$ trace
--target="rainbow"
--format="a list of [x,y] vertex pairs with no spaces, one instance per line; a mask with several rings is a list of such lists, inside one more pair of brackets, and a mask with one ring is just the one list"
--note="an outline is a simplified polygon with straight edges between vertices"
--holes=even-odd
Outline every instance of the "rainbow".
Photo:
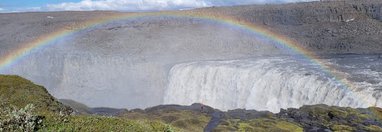
[[349,82],[343,81],[340,76],[330,72],[334,70],[334,69],[324,63],[325,62],[320,61],[319,57],[309,50],[304,48],[297,42],[287,37],[274,32],[260,25],[257,25],[251,22],[243,20],[233,17],[217,13],[207,12],[188,11],[186,12],[176,12],[169,11],[165,12],[139,13],[111,13],[106,16],[99,17],[83,22],[77,24],[71,27],[64,27],[55,31],[41,36],[37,38],[32,41],[22,44],[23,46],[12,52],[4,56],[0,57],[0,72],[10,67],[18,62],[18,61],[31,53],[31,51],[37,50],[44,47],[54,43],[52,42],[60,38],[64,38],[74,33],[78,32],[82,30],[91,28],[101,24],[109,23],[110,22],[120,20],[126,20],[147,17],[164,16],[186,18],[193,18],[211,21],[229,25],[234,27],[239,28],[258,35],[273,41],[286,48],[302,56],[306,60],[319,65],[323,70],[325,72],[333,76],[337,80],[339,84],[343,85],[350,90],[352,88],[352,84]]

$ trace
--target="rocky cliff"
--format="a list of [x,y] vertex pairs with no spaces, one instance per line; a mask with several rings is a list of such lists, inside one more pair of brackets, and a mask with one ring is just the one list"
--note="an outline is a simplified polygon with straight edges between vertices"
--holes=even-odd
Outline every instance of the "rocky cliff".
[[[263,41],[261,37],[230,28],[223,24],[206,22],[192,18],[176,18],[159,16],[146,19],[138,19],[113,22],[79,31],[60,40],[56,40],[50,45],[40,49],[22,59],[6,72],[0,71],[0,73],[20,75],[46,87],[53,96],[60,98],[74,99],[93,107],[101,106],[116,107],[143,108],[163,103],[163,98],[167,85],[168,71],[176,64],[195,61],[216,60],[228,60],[248,58],[279,53],[278,47]],[[335,1],[274,5],[252,5],[228,7],[216,7],[197,9],[186,11],[176,11],[180,13],[208,13],[221,14],[252,22],[297,41],[298,44],[319,54],[339,54],[348,53],[371,54],[382,52],[382,43],[381,1],[374,0],[361,1],[350,0],[346,1]],[[14,13],[0,14],[0,56],[13,52],[41,36],[49,37],[50,33],[64,29],[69,32],[83,27],[82,23],[97,18],[104,18],[125,12],[115,12],[95,11],[93,12],[54,12],[32,13]],[[145,100],[145,102],[138,104],[134,102]],[[114,83],[104,82],[112,79]]]
[[[97,27],[79,31],[65,39],[53,41],[51,47],[45,47],[27,56],[5,72],[0,71],[0,73],[20,75],[46,87],[51,94],[58,98],[74,99],[93,107],[101,106],[125,108],[145,108],[163,103],[163,98],[167,85],[168,71],[176,64],[195,61],[218,60],[229,60],[256,57],[260,55],[278,53],[277,47],[263,42],[254,35],[248,35],[239,30],[228,28],[223,24],[206,22],[187,17],[179,18],[163,17],[159,16],[148,19],[139,19],[107,23]],[[253,5],[229,7],[216,7],[196,9],[189,11],[176,11],[180,13],[197,12],[221,14],[252,22],[284,35],[296,41],[302,46],[320,54],[336,54],[351,53],[368,54],[381,53],[382,47],[381,1],[373,0],[358,1],[354,0],[334,1],[275,5]],[[97,18],[104,18],[125,12],[112,12],[96,11],[94,12],[54,12],[32,13],[14,13],[0,14],[0,57],[7,53],[11,53],[43,35],[51,33],[63,28],[67,31],[76,30],[83,27],[82,22]],[[310,73],[300,74],[310,79]],[[267,82],[273,81],[271,76]],[[144,102],[135,103],[144,100]]]
[[382,49],[382,21],[382,1],[376,0],[346,0],[344,1],[330,1],[312,2],[292,4],[272,5],[252,5],[248,6],[209,8],[199,9],[199,11],[206,11],[217,12],[240,18],[258,24],[264,25],[277,32],[280,32],[299,42],[303,46],[319,54],[332,53],[330,54],[352,53],[365,54],[380,53]]
[[[228,7],[214,7],[191,10],[191,12],[211,12],[223,14],[235,17],[255,23],[263,25],[276,32],[279,32],[297,41],[303,46],[312,50],[318,53],[380,53],[382,50],[382,37],[380,37],[382,33],[382,1],[376,0],[347,0],[343,1],[331,1],[311,2],[292,4],[270,5],[251,5]],[[4,48],[8,48],[12,49],[19,46],[26,41],[34,39],[42,34],[48,33],[64,26],[71,28],[84,21],[97,17],[108,16],[114,12],[56,12],[54,13],[22,13],[0,14],[0,23],[2,26],[0,29],[0,45]]]

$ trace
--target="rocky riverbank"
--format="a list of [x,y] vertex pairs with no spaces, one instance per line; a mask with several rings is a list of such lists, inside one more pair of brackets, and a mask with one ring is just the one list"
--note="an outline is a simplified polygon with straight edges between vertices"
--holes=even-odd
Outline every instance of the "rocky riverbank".
[[[58,100],[48,94],[44,88],[20,77],[14,76],[8,76],[0,75],[0,86],[1,112],[6,114],[9,109],[17,110],[29,104],[35,106],[34,110],[27,114],[33,115],[31,119],[42,120],[34,125],[33,130],[50,130],[54,131],[61,130],[114,130],[118,131],[125,130],[145,130],[165,131],[169,130],[178,131],[279,131],[338,131],[342,130],[353,131],[382,131],[382,109],[374,107],[357,109],[322,105],[304,106],[298,109],[294,108],[283,110],[279,113],[274,113],[263,111],[236,109],[238,110],[221,111],[205,105],[199,104],[194,104],[190,106],[170,105],[162,105],[144,109],[134,109],[130,110],[124,109],[100,108],[90,108],[75,101],[61,100],[65,105],[61,104]],[[16,126],[23,125],[13,121],[12,115],[2,114],[0,117],[0,129],[5,130],[19,130]],[[119,125],[128,125],[125,127],[119,127]],[[26,120],[30,122],[36,120]],[[114,121],[114,125],[109,123]]]

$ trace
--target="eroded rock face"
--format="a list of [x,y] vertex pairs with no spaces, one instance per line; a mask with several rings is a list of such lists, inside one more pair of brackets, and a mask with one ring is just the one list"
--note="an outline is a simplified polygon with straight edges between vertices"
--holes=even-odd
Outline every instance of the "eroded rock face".
[[337,1],[314,2],[293,4],[279,5],[253,6],[228,7],[222,8],[214,8],[200,9],[201,11],[218,12],[232,16],[236,16],[241,19],[255,23],[268,26],[273,30],[283,33],[289,37],[298,41],[300,45],[312,50],[317,53],[323,54],[330,53],[378,53],[382,50],[381,41],[382,28],[381,21],[381,12],[382,2],[377,0],[367,0],[365,1],[351,0],[345,1]]
[[[266,111],[260,111],[240,109],[232,110],[224,112],[221,111],[202,104],[192,104],[191,106],[169,105],[163,105],[150,108],[143,110],[132,110],[121,114],[122,117],[137,118],[158,118],[158,117],[167,123],[172,123],[178,125],[176,122],[180,120],[190,120],[190,117],[181,117],[190,114],[192,119],[201,122],[204,116],[210,117],[210,121],[205,126],[204,130],[213,131],[238,131],[242,130],[253,131],[327,131],[337,131],[341,130],[356,131],[382,131],[381,114],[381,109],[375,107],[359,109],[340,107],[336,107],[324,105],[308,105],[298,108],[282,109],[280,113],[273,113]],[[180,116],[175,116],[182,112],[187,114]],[[190,126],[199,125],[194,123],[189,123]],[[172,120],[168,120],[170,116]]]
[[[136,107],[140,108],[159,104],[163,102],[163,95],[167,85],[168,70],[176,64],[193,61],[241,59],[267,55],[281,55],[279,48],[266,40],[262,40],[240,30],[216,23],[205,22],[200,20],[187,18],[176,18],[157,17],[135,20],[114,22],[78,32],[70,37],[55,41],[55,45],[37,51],[26,57],[13,67],[4,73],[21,75],[47,87],[54,96],[61,98],[68,98],[83,102],[91,106]],[[284,35],[296,41],[303,47],[310,49],[319,54],[356,53],[368,54],[373,53],[380,53],[382,49],[382,29],[380,8],[382,3],[376,0],[371,1],[318,2],[295,4],[258,6],[254,5],[231,7],[207,8],[194,10],[188,12],[207,12],[227,15],[262,25],[273,31]],[[56,12],[54,13],[24,13],[0,14],[0,21],[1,25],[0,32],[0,56],[4,55],[22,47],[28,42],[33,40],[42,35],[64,28],[68,30],[75,30],[81,22],[96,18],[119,14],[115,12]]]
[[370,130],[374,127],[371,126],[377,126],[381,127],[382,125],[379,118],[380,116],[380,108],[357,109],[336,107],[331,107],[324,105],[316,105],[314,106],[304,106],[298,109],[283,109],[279,114],[275,114],[280,118],[295,122],[300,124],[307,130],[323,129],[332,130]]
[[[293,4],[271,5],[253,5],[245,6],[205,8],[188,11],[186,12],[216,13],[236,17],[240,20],[245,20],[262,25],[268,26],[270,30],[278,31],[300,42],[300,44],[317,52],[328,53],[374,53],[381,50],[380,43],[381,27],[382,11],[381,13],[382,2],[378,0],[349,0],[345,1],[335,1],[313,2]],[[48,33],[62,27],[69,29],[75,29],[81,22],[99,17],[103,17],[118,14],[117,12],[56,12],[52,13],[20,13],[0,14],[0,22],[2,26],[0,33],[1,47],[4,49],[13,49],[18,47],[25,43],[34,39],[43,34]],[[110,27],[111,30],[120,28],[120,25],[114,27]],[[162,26],[167,25],[162,22]]]

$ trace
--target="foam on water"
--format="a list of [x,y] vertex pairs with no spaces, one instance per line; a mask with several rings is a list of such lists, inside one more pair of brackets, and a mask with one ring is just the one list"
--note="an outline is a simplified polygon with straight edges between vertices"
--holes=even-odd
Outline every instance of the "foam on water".
[[203,61],[179,64],[173,67],[170,72],[168,88],[163,99],[165,104],[182,104],[187,105],[198,102],[224,110],[240,108],[263,110],[268,110],[273,112],[277,112],[282,108],[299,107],[303,105],[316,104],[324,104],[340,106],[359,107],[366,107],[375,105],[378,99],[372,95],[375,91],[368,89],[361,90],[359,89],[349,89],[339,83],[331,77],[322,73],[317,66],[310,64],[303,64],[288,58],[281,57],[246,60],[222,61]]

